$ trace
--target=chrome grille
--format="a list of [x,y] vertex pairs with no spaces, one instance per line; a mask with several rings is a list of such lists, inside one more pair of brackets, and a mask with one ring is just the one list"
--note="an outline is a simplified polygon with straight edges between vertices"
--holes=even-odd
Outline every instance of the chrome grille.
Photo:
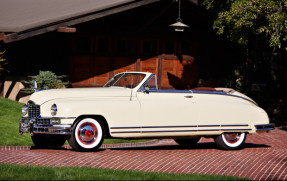
[[39,105],[35,105],[31,104],[29,105],[28,106],[28,116],[31,117],[39,117],[40,115],[40,106]]
[[50,119],[36,119],[36,124],[39,125],[50,125]]

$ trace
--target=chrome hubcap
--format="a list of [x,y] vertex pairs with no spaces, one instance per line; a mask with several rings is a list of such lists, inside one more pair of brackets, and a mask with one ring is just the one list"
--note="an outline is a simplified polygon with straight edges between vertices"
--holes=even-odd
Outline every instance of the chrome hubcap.
[[239,139],[241,135],[240,133],[225,133],[224,136],[226,140],[230,143],[236,143]]
[[79,130],[79,137],[82,142],[89,143],[94,141],[94,140],[97,136],[97,131],[95,130],[97,130],[95,126],[91,124],[85,124],[81,126]]

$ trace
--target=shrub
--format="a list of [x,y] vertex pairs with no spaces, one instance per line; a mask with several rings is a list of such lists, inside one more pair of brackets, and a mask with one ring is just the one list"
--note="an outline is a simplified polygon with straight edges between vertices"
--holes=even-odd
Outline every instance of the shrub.
[[35,91],[35,87],[34,82],[35,81],[37,86],[36,87],[37,90],[50,89],[57,89],[66,87],[69,83],[70,82],[65,82],[60,79],[62,79],[68,76],[63,75],[59,76],[58,76],[54,73],[50,71],[39,71],[39,75],[29,76],[32,80],[28,81],[24,81],[22,82],[28,86],[26,88],[22,89],[22,91],[27,93],[31,93]]

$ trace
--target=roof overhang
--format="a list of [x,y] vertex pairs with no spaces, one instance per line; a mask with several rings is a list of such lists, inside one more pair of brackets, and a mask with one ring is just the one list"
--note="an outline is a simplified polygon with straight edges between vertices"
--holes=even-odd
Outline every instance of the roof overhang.
[[[49,1],[43,0],[25,0],[29,2],[25,7],[26,13],[25,17],[25,11],[22,10],[23,16],[19,15],[15,17],[11,17],[13,13],[17,13],[17,9],[21,8],[16,3],[24,0],[4,0],[0,2],[0,42],[1,40],[5,43],[8,43],[21,40],[49,32],[53,31],[66,32],[70,33],[76,31],[76,28],[69,28],[75,25],[93,20],[106,16],[121,12],[142,6],[160,1],[161,0],[96,0],[50,0]],[[46,5],[40,5],[44,2],[50,2],[51,6],[55,7],[61,2],[60,7],[54,8],[58,11],[44,11]],[[34,16],[37,16],[37,12],[40,17],[34,18],[30,18],[26,16],[33,16],[33,13],[29,13],[29,9],[32,12],[35,7],[39,8],[34,14]],[[3,2],[8,4],[12,2],[18,8],[13,9],[13,7],[7,7],[3,6]],[[66,1],[71,9],[63,5]],[[44,13],[39,13],[42,7]],[[86,4],[87,1],[91,4]],[[9,21],[9,19],[13,20],[15,21]],[[4,12],[3,8],[6,9]]]

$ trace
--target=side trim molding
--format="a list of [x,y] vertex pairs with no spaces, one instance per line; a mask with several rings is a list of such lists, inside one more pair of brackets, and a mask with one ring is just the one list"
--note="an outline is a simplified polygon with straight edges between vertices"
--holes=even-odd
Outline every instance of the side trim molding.
[[[148,126],[138,127],[140,126],[132,127],[111,127],[110,129],[118,130],[120,131],[113,131],[110,133],[114,134],[118,134],[135,133],[153,133],[172,132],[194,132],[213,131],[231,131],[229,132],[236,131],[250,131],[253,129],[247,127],[250,126],[247,124],[237,124],[235,125],[187,125],[163,126]],[[150,129],[155,128],[197,128],[189,130],[190,129],[184,130],[150,130],[146,131],[144,130],[148,128]],[[119,130],[121,129],[142,129],[139,131],[140,130],[134,131],[121,131]],[[241,128],[243,129],[238,128],[232,129],[226,127],[246,127],[248,128]],[[204,128],[203,127],[207,128],[208,127],[214,127],[214,129],[198,129],[198,128]]]
[[138,129],[155,128],[179,128],[196,127],[247,127],[250,125],[246,124],[242,124],[242,125],[237,124],[235,125],[182,125],[166,126],[145,126],[139,127],[141,126],[129,127],[110,127],[110,129]]

